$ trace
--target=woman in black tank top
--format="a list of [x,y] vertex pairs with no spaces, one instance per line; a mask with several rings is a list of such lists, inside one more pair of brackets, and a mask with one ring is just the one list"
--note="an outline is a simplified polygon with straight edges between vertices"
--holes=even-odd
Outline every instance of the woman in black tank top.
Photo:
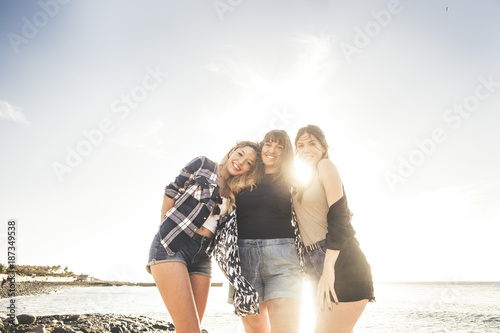
[[[298,232],[298,226],[292,218],[291,195],[293,164],[293,147],[289,138],[284,130],[272,130],[266,134],[260,144],[262,161],[265,171],[255,189],[242,192],[236,198],[236,208],[239,254],[241,262],[242,274],[259,293],[259,300],[260,316],[249,315],[241,319],[247,332],[299,332],[300,322],[300,317],[302,277],[297,247],[301,241]],[[229,301],[231,304],[232,296],[230,289]]]

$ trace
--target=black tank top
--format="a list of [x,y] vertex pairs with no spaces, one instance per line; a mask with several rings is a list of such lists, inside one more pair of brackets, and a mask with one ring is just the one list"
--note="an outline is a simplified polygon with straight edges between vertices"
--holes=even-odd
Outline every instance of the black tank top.
[[236,211],[237,215],[238,237],[241,239],[264,239],[287,238],[294,238],[294,233],[291,224],[291,204],[290,199],[291,195],[288,187],[272,181],[273,175],[268,173],[259,185],[252,191],[245,191],[239,194],[236,198]]

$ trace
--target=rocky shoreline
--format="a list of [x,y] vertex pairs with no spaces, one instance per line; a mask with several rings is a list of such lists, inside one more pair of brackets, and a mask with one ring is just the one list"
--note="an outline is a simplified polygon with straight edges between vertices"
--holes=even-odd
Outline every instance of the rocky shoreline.
[[5,333],[9,333],[13,332],[20,333],[101,333],[107,332],[116,333],[157,332],[175,332],[174,325],[169,322],[150,318],[143,316],[128,316],[116,314],[105,314],[57,315],[41,316],[37,317],[29,314],[23,314],[17,316],[14,324],[10,323],[8,317],[3,314],[0,323],[0,332]]
[[[68,286],[69,283],[56,283],[34,282],[26,283],[28,282],[23,282],[21,283],[16,283],[15,292],[15,296],[27,296],[36,295],[47,294],[58,291]],[[10,298],[7,287],[6,286],[0,289],[0,298]]]
[[[98,333],[109,332],[113,333],[158,332],[175,332],[175,326],[170,322],[154,319],[144,316],[135,316],[116,314],[101,314],[97,313],[76,315],[78,314],[36,316],[29,314],[21,314],[17,316],[14,322],[5,314],[0,312],[0,332],[3,333],[80,333]],[[20,282],[16,283],[16,296],[34,296],[56,292],[64,288],[81,287],[110,286],[150,286],[155,284],[147,283],[135,283],[108,281],[86,282],[78,282]],[[5,286],[0,289],[0,298],[10,298],[7,293],[8,289]],[[205,329],[201,332],[207,332]]]

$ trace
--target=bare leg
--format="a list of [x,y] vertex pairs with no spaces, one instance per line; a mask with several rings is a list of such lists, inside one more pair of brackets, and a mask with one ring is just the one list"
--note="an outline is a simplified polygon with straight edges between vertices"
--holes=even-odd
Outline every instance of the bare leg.
[[300,328],[300,315],[301,303],[299,300],[290,298],[276,298],[278,299],[273,299],[266,302],[267,304],[268,310],[271,326],[271,333],[298,333]]
[[257,316],[253,315],[249,315],[241,319],[242,320],[246,333],[270,333],[270,326],[269,315],[267,306],[266,302],[264,303],[259,303],[260,315]]
[[183,263],[177,262],[167,262],[151,266],[151,271],[156,284],[169,313],[174,323],[177,333],[187,333],[200,332],[200,323],[197,312],[190,279],[187,268]]
[[357,321],[363,312],[368,300],[360,300],[362,301],[350,302],[340,302],[339,305],[333,305],[332,310],[328,310],[328,308],[322,311],[318,310],[315,333],[351,333]]
[[190,277],[196,307],[200,323],[201,324],[203,318],[207,303],[210,287],[210,283],[211,277],[197,274],[191,274]]

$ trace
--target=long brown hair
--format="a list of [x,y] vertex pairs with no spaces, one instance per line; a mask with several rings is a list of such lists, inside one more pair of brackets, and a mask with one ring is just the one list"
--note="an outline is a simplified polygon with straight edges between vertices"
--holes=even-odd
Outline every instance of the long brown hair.
[[255,162],[249,171],[243,174],[236,176],[230,176],[221,188],[219,192],[221,196],[227,199],[227,212],[231,213],[235,206],[236,199],[235,198],[242,190],[248,188],[253,189],[260,180],[262,165],[259,146],[256,142],[250,141],[239,141],[225,156],[221,161],[218,168],[224,169],[225,168],[229,158],[237,149],[248,147],[252,148],[256,154],[256,158]]
[[[283,151],[278,161],[279,164],[277,170],[274,175],[273,180],[274,182],[278,182],[281,184],[289,186],[294,186],[295,182],[294,171],[294,158],[293,147],[290,139],[286,131],[278,129],[274,129],[266,133],[266,134],[262,140],[259,144],[261,151],[265,143],[270,142],[276,142],[284,147]],[[262,168],[262,174],[266,171]]]
[[321,145],[325,150],[323,154],[323,159],[329,159],[328,149],[329,149],[328,143],[327,143],[325,134],[324,133],[318,126],[310,124],[299,129],[296,136],[295,141],[295,148],[297,151],[297,144],[300,137],[307,133],[307,134],[311,134],[316,137]]
[[[298,141],[304,134],[308,134],[312,135],[317,138],[317,139],[325,151],[323,153],[322,159],[329,159],[328,151],[329,147],[324,133],[318,126],[310,124],[299,129],[296,136],[295,141],[295,150],[297,153],[297,145]],[[306,186],[301,186],[297,192],[297,198],[298,202],[301,202]],[[314,176],[316,176],[317,170],[313,170]]]

